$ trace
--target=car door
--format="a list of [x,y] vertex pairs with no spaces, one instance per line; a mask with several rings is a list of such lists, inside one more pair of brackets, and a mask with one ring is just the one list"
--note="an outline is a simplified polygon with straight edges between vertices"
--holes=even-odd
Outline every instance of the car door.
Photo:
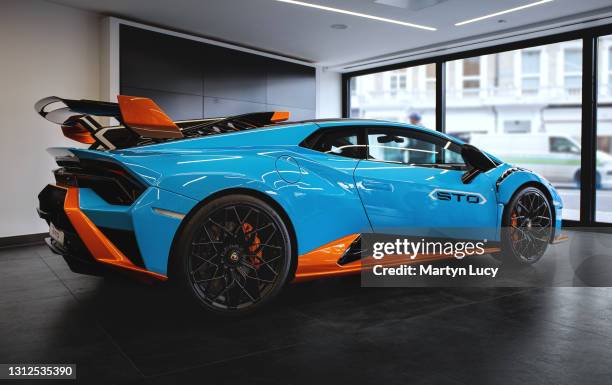
[[441,136],[414,129],[394,126],[376,126],[366,128],[367,158],[359,162],[354,172],[355,182],[372,227],[376,233],[441,236],[465,238],[482,238],[495,239],[498,212],[494,185],[495,181],[485,173],[479,175],[466,185],[460,180],[467,169],[460,154],[460,145]]

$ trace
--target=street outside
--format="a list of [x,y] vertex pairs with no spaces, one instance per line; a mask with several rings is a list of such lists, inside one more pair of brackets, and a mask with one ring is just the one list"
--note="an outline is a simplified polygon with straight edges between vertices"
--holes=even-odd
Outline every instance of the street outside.
[[[579,220],[580,198],[580,190],[577,188],[572,188],[556,186],[558,192],[561,196],[563,203],[563,218],[571,220]],[[612,190],[603,190],[601,189],[596,191],[596,220],[599,222],[607,222],[612,223]]]

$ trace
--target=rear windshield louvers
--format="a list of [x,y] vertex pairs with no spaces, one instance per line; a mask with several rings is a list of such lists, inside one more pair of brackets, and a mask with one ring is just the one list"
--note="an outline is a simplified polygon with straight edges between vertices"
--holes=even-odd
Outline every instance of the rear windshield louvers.
[[139,180],[121,166],[113,162],[107,161],[84,159],[79,160],[74,158],[68,159],[63,158],[56,161],[60,167],[54,171],[55,178],[58,185],[85,188],[90,188],[105,201],[111,204],[120,205],[130,205],[145,191],[146,187],[144,183]]

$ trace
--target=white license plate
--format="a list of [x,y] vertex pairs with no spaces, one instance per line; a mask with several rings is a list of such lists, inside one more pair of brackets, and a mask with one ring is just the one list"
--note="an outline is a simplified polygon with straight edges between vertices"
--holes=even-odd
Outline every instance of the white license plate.
[[49,233],[52,239],[56,241],[60,246],[64,246],[64,232],[60,230],[58,230],[51,222],[49,230]]

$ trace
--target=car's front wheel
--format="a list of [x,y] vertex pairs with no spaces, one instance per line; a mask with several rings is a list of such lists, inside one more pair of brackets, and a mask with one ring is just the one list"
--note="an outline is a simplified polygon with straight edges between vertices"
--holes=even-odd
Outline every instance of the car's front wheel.
[[289,278],[291,270],[292,247],[288,229],[280,215],[267,203],[249,195],[236,194],[222,197],[212,201],[200,208],[185,224],[177,240],[174,252],[175,270],[175,278],[180,286],[188,292],[207,310],[225,315],[242,314],[253,311],[272,299],[277,295]]
[[505,262],[524,264],[532,264],[538,261],[546,250],[552,236],[552,212],[550,203],[543,191],[536,187],[528,186],[517,191],[505,208],[502,224],[502,257]]

